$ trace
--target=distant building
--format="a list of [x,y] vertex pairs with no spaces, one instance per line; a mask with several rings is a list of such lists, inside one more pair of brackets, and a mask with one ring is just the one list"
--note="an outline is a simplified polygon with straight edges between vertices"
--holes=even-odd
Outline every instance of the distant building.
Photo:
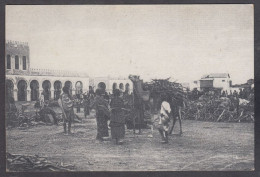
[[231,89],[234,90],[238,91],[239,90],[249,89],[253,89],[254,87],[254,79],[251,79],[247,80],[247,82],[243,84],[238,84],[232,85]]
[[132,83],[129,79],[117,78],[103,77],[105,78],[94,78],[90,79],[87,73],[83,73],[58,70],[42,69],[30,68],[30,52],[28,43],[15,41],[7,41],[6,44],[6,93],[7,97],[13,97],[15,101],[33,101],[37,100],[42,92],[46,100],[53,99],[57,100],[62,92],[62,87],[66,85],[70,87],[70,91],[73,95],[87,92],[91,86],[95,88],[102,87],[106,89],[107,91],[112,92],[113,84],[118,88],[120,88],[123,92],[127,88],[131,92],[133,87]]
[[87,74],[75,72],[63,71],[59,70],[41,69],[30,68],[30,60],[29,47],[28,43],[15,41],[7,41],[6,44],[6,92],[7,96],[13,97],[15,101],[34,101],[38,99],[40,94],[44,92],[45,99],[58,99],[62,91],[62,87],[65,85],[69,86],[72,94],[80,93],[88,90],[89,84],[89,78]]
[[205,75],[199,80],[200,84],[200,90],[202,90],[206,91],[215,88],[213,89],[218,89],[222,91],[228,91],[229,93],[232,82],[230,76],[228,73],[214,73],[212,74]]
[[96,77],[92,79],[91,78],[92,82],[90,86],[94,88],[95,89],[100,87],[105,89],[108,93],[112,93],[113,91],[113,89],[118,89],[122,91],[123,93],[126,90],[128,90],[130,94],[133,90],[133,85],[132,81],[127,78],[123,78],[105,77]]

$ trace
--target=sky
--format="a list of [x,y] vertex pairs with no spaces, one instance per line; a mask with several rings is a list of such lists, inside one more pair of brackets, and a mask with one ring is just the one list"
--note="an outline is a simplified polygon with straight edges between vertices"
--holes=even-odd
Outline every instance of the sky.
[[249,79],[254,77],[254,42],[253,5],[231,5],[73,5],[45,6],[37,5],[12,5],[6,6],[6,40],[29,42],[31,68],[55,69],[85,72],[94,77],[106,76],[117,77],[126,77],[130,74],[140,75],[141,79],[148,80],[154,78],[171,78],[179,82],[190,82],[200,79],[202,75],[212,73],[229,73],[234,84],[244,83]]

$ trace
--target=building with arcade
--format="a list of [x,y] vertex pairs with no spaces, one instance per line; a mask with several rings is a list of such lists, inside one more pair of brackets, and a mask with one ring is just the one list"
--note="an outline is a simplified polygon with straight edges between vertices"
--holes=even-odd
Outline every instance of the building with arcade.
[[132,90],[132,83],[129,79],[121,78],[100,77],[94,78],[90,78],[87,73],[73,72],[61,70],[39,69],[30,67],[30,51],[28,43],[15,41],[6,41],[6,51],[5,55],[6,59],[6,96],[10,96],[14,98],[15,101],[34,101],[38,99],[41,93],[45,92],[45,99],[52,99],[56,100],[62,92],[62,87],[66,85],[70,87],[71,94],[75,95],[75,94],[88,92],[89,88],[91,87],[95,88],[102,87],[106,89],[106,91],[112,93],[113,88],[118,88],[124,91],[127,89],[131,92]]

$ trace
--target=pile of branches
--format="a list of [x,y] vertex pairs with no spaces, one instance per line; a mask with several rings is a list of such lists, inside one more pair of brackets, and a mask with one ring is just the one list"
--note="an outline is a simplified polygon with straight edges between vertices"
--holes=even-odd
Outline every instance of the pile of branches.
[[10,171],[22,172],[24,171],[28,172],[32,171],[36,172],[43,171],[72,171],[74,167],[73,165],[65,165],[61,163],[54,163],[49,161],[45,158],[37,156],[38,155],[31,156],[19,155],[15,155],[8,153],[7,154],[7,169]]
[[[57,106],[55,104],[55,106],[48,104],[42,108],[41,109],[40,104],[38,101],[34,104],[34,108],[27,108],[27,105],[22,105],[20,108],[16,108],[15,104],[12,105],[12,109],[8,109],[6,113],[6,122],[8,127],[10,128],[14,127],[27,128],[34,126],[43,125],[58,125],[62,123],[63,123],[63,115],[60,113],[56,113],[53,108]],[[74,113],[73,122],[76,123],[81,123],[82,119]]]
[[183,119],[199,120],[203,121],[224,122],[254,122],[254,109],[253,104],[243,104],[239,105],[239,102],[233,98],[223,97],[219,97],[212,95],[202,95],[198,100],[192,101],[191,100],[187,102],[187,106],[183,109]]
[[15,127],[28,128],[34,126],[40,125],[55,124],[57,125],[60,120],[60,119],[53,110],[47,107],[42,109],[39,112],[39,105],[36,103],[34,106],[36,112],[34,112],[33,108],[27,108],[27,105],[23,105],[19,108],[11,109],[10,108],[6,114],[7,126],[10,127]]
[[185,93],[183,88],[182,85],[176,82],[169,82],[170,78],[166,78],[168,79],[153,79],[151,80],[153,81],[144,83],[144,89],[150,91],[152,96],[159,96],[166,95],[169,99],[177,101],[179,100],[183,101],[186,100],[187,96],[187,94]]

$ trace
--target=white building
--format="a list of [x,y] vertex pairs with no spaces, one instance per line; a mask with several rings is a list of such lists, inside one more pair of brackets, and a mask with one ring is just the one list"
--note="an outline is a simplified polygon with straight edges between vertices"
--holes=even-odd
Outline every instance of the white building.
[[94,80],[93,81],[90,86],[91,86],[95,89],[99,87],[104,87],[108,93],[112,93],[113,89],[119,89],[124,92],[127,88],[128,89],[130,94],[133,90],[133,85],[132,81],[127,78],[123,78],[105,77],[96,77],[90,80]]
[[200,90],[207,90],[211,88],[220,89],[222,91],[226,91],[230,92],[230,88],[232,84],[232,82],[229,74],[227,73],[214,73],[212,74],[204,75],[200,80]]
[[46,93],[45,94],[45,99],[58,99],[60,94],[62,93],[62,88],[66,85],[70,88],[70,92],[74,95],[80,93],[84,93],[88,91],[90,86],[97,88],[100,86],[105,87],[107,91],[112,93],[113,84],[116,84],[123,92],[127,86],[131,93],[133,86],[132,82],[129,79],[104,77],[102,78],[94,78],[90,80],[89,76],[85,73],[74,72],[58,70],[42,69],[36,69],[30,67],[30,62],[29,47],[28,43],[15,41],[7,41],[6,44],[6,93],[7,97],[13,97],[15,101],[33,101],[37,100],[42,92]]

